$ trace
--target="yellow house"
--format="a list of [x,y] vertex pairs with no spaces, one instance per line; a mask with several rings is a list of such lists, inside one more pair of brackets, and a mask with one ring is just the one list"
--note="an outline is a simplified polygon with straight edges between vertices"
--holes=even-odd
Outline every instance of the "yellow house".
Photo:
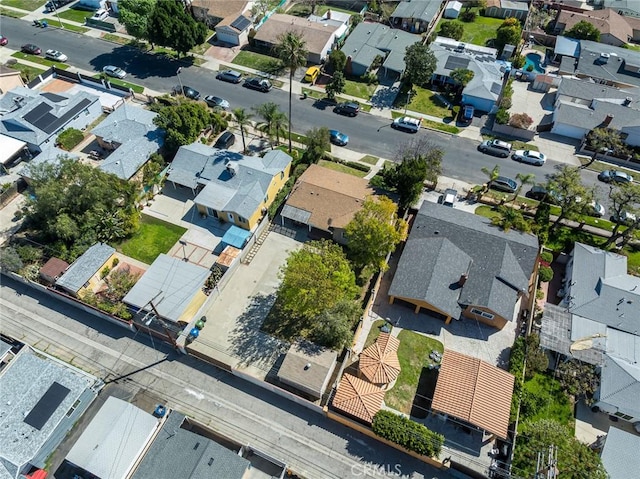
[[216,218],[221,221],[232,223],[247,230],[252,230],[266,213],[278,192],[289,178],[292,158],[281,150],[271,150],[262,157],[245,156],[238,153],[214,148],[198,143],[180,147],[169,169],[168,178],[175,186],[189,187],[195,195],[194,201],[200,214]]
[[111,267],[116,256],[116,250],[112,247],[103,243],[97,243],[92,246],[79,257],[58,279],[55,284],[60,288],[77,297],[81,296],[84,292],[95,289],[101,281],[101,273],[105,267]]

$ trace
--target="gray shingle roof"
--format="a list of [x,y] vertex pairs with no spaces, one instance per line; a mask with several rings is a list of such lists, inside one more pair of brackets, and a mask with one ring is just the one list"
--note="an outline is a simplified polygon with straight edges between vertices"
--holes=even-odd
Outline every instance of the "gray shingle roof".
[[[285,170],[291,161],[291,157],[280,150],[269,151],[263,158],[247,156],[225,150],[220,150],[197,143],[180,147],[170,167],[168,180],[194,189],[199,184],[205,186],[195,199],[196,203],[221,211],[229,211],[246,218],[252,216],[263,201],[274,176]],[[226,168],[229,161],[236,165],[236,173],[232,175]]]
[[92,133],[105,141],[121,144],[107,158],[100,163],[100,169],[106,172],[116,174],[120,179],[128,180],[146,163],[150,155],[160,149],[164,142],[164,132],[153,124],[153,120],[158,114],[126,103],[113,112],[91,131]]
[[408,1],[404,1],[400,2],[390,17],[394,18],[418,19],[429,23],[438,13],[442,4],[441,0],[412,0]]
[[216,478],[225,479],[242,479],[250,464],[248,460],[210,439],[187,430],[179,428],[186,417],[178,412],[172,411],[131,479],[155,479],[159,478],[204,479]]
[[52,145],[50,145],[42,151],[20,169],[19,174],[27,178],[30,178],[31,168],[45,163],[49,163],[52,165],[59,165],[62,158],[67,158],[77,160],[78,156],[75,154],[58,148]]
[[640,367],[636,364],[632,364],[624,360],[605,355],[605,360],[601,372],[601,378],[599,394],[599,400],[618,408],[626,414],[630,415],[636,418],[640,417],[640,401],[637,400],[640,396]]
[[80,290],[83,286],[93,275],[97,273],[115,251],[113,247],[103,243],[97,243],[92,246],[75,261],[60,278],[56,281],[56,285],[74,293]]
[[146,311],[152,311],[149,301],[153,300],[155,309],[161,317],[174,322],[178,321],[183,313],[189,306],[194,296],[203,286],[210,273],[208,269],[161,253],[123,299],[124,302],[136,308],[142,308]]
[[[596,42],[585,40],[580,41],[581,49],[576,74],[588,76],[595,79],[601,79],[636,86],[640,86],[640,75],[638,75],[638,68],[640,68],[640,53],[630,49],[626,49]],[[605,62],[601,61],[600,56],[602,53],[610,55],[609,59]]]
[[640,468],[640,441],[640,436],[622,430],[611,426],[608,431],[604,447],[601,456],[602,462],[606,470],[609,475],[609,479],[628,479],[636,476]]
[[607,100],[613,103],[622,104],[628,97],[632,100],[631,105],[637,109],[640,105],[639,103],[640,97],[640,88],[621,89],[600,84],[589,81],[570,78],[563,78],[557,90],[557,97],[566,96],[575,99],[585,100],[583,104],[590,104],[592,100]]
[[[447,314],[458,318],[461,305],[473,305],[486,307],[508,320],[512,318],[518,291],[526,291],[538,252],[538,243],[534,236],[514,231],[504,232],[495,227],[485,218],[440,205],[424,202],[416,218],[389,291],[388,295],[425,301],[437,307]],[[461,275],[468,272],[468,279],[461,288],[456,284]]]
[[628,127],[635,127],[640,126],[640,111],[632,108],[610,103],[605,101],[598,101],[594,100],[590,106],[560,101],[553,114],[554,122],[562,124],[570,125],[590,130],[599,126],[601,126],[607,115],[614,115],[610,124],[610,128],[621,130]]

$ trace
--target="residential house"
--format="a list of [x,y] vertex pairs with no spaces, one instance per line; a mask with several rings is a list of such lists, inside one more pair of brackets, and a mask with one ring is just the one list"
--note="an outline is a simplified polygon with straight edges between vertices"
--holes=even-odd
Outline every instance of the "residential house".
[[447,19],[457,19],[461,11],[462,7],[462,3],[456,0],[451,1],[447,2],[444,10],[443,17]]
[[169,169],[168,180],[174,184],[191,188],[195,195],[194,201],[200,214],[211,216],[221,221],[232,223],[247,230],[253,230],[274,200],[277,193],[288,180],[292,158],[281,150],[270,150],[263,158],[243,155],[225,150],[221,150],[197,143],[180,147]]
[[366,198],[372,196],[374,192],[365,179],[312,164],[305,171],[300,177],[294,186],[281,212],[282,222],[290,221],[296,224],[306,225],[310,234],[314,236],[329,238],[340,244],[346,244],[345,228],[362,206]]
[[337,361],[337,352],[316,345],[307,341],[298,341],[293,343],[286,354],[277,374],[278,379],[284,384],[300,392],[306,397],[313,401],[319,400],[325,392],[334,371]]
[[22,79],[20,71],[15,69],[10,68],[4,65],[0,65],[0,94],[3,94],[15,88],[21,87],[25,87],[24,81]]
[[560,35],[571,29],[580,22],[586,22],[594,26],[600,33],[600,43],[618,46],[622,46],[633,41],[637,42],[640,41],[640,19],[631,17],[625,17],[617,13],[612,9],[605,9],[603,10],[594,10],[582,12],[576,12],[565,10],[559,10],[553,26],[553,34]]
[[41,279],[47,283],[51,285],[55,283],[65,271],[69,268],[69,264],[65,261],[55,257],[51,257],[40,269],[39,274]]
[[600,5],[605,8],[609,8],[615,10],[618,14],[630,17],[640,18],[640,3],[636,0],[594,0],[594,5]]
[[473,79],[462,89],[462,103],[472,105],[477,110],[484,112],[492,112],[496,107],[496,103],[501,93],[504,74],[509,65],[505,62],[497,59],[497,50],[491,48],[462,43],[446,37],[437,37],[430,47],[437,60],[437,66],[432,78],[432,82],[438,84],[455,84],[450,76],[452,71],[459,69],[468,69],[474,73]]
[[80,257],[79,256],[56,282],[56,286],[66,291],[70,294],[77,297],[81,297],[84,292],[90,291],[94,291],[102,280],[101,273],[105,267],[111,267],[116,256],[116,250],[112,247],[104,243],[96,243],[85,251]]
[[554,107],[558,106],[562,103],[571,103],[588,106],[595,100],[601,102],[608,102],[613,104],[624,105],[635,109],[640,110],[640,88],[631,88],[623,89],[592,82],[591,81],[568,77],[562,78],[557,88],[555,95]]
[[0,135],[0,167],[3,171],[7,171],[12,165],[16,164],[18,159],[31,156],[26,146],[26,143],[20,140],[1,134]]
[[214,28],[219,23],[225,19],[232,17],[236,18],[246,12],[250,9],[250,3],[246,0],[191,0],[186,2],[188,5],[195,19],[204,23],[210,28]]
[[97,477],[107,479],[124,479],[130,476],[141,456],[154,436],[159,424],[159,420],[151,414],[134,405],[114,396],[109,396],[101,407],[85,428],[67,454],[62,466],[68,472],[68,477]]
[[188,421],[184,415],[176,411],[171,411],[130,479],[155,479],[163,477],[186,479],[218,478],[231,479],[249,479],[256,476],[260,477],[260,471],[252,468],[250,461],[233,451],[194,430],[188,430]]
[[640,435],[631,433],[615,427],[611,426],[607,433],[601,455],[602,463],[608,474],[609,479],[627,479],[633,477],[640,469],[640,455],[636,452],[640,450]]
[[0,133],[26,143],[30,151],[35,154],[45,149],[46,144],[53,143],[58,134],[66,129],[71,128],[81,129],[85,128],[102,114],[102,107],[98,96],[84,91],[80,91],[74,94],[45,92],[35,91],[22,86],[7,92],[0,100]]
[[210,274],[209,269],[161,253],[154,261],[149,268],[138,280],[131,290],[123,297],[123,302],[135,311],[154,312],[160,319],[175,323],[186,324],[190,322],[207,298],[203,291],[203,287]]
[[338,27],[335,33],[336,42],[340,41],[348,35],[351,19],[351,15],[347,13],[328,9],[322,16],[310,15],[306,18],[312,22],[321,23]]
[[522,299],[536,291],[533,282],[538,253],[538,242],[535,236],[512,230],[506,232],[492,225],[489,219],[425,201],[417,214],[388,292],[391,304],[398,301],[412,305],[418,314],[423,308],[431,315],[443,318],[447,324],[453,319],[467,318],[501,329],[510,321],[514,321],[519,313]]
[[99,167],[102,171],[114,174],[124,180],[129,180],[140,183],[143,178],[143,168],[150,156],[161,148],[164,142],[164,132],[154,124],[153,120],[157,117],[157,113],[127,103],[123,104],[110,114],[91,131],[96,136],[99,146],[108,151],[108,156],[99,162]]
[[245,46],[248,42],[248,35],[253,26],[253,21],[245,15],[239,15],[233,14],[233,15],[226,17],[218,23],[216,24],[215,29],[218,42],[226,43],[232,46]]
[[443,0],[404,0],[399,3],[389,19],[392,26],[417,34],[428,32],[434,27],[440,17],[443,6]]
[[478,428],[489,434],[493,434],[502,439],[508,439],[508,428],[510,421],[510,410],[515,379],[513,375],[495,366],[473,357],[450,350],[445,350],[443,355],[431,406],[434,411],[447,417],[455,418]]
[[579,243],[575,243],[574,249],[567,263],[560,295],[562,299],[559,305],[547,304],[543,315],[540,334],[540,343],[543,348],[563,356],[575,358],[600,367],[600,386],[594,397],[594,406],[608,414],[633,423],[640,420],[640,407],[637,399],[640,395],[640,336],[637,331],[640,320],[640,278],[627,273],[627,257]]
[[347,57],[346,71],[350,74],[356,76],[361,76],[365,74],[378,64],[382,67],[382,72],[386,75],[398,77],[402,75],[406,67],[404,60],[407,47],[421,41],[422,37],[377,23],[362,22],[358,24],[347,38],[341,50]]
[[576,60],[580,54],[580,40],[562,36],[557,36],[554,49],[553,63],[560,63],[560,71],[571,69],[575,69]]
[[25,345],[13,358],[0,369],[0,390],[2,394],[0,405],[0,416],[2,420],[2,434],[0,434],[0,477],[8,479],[20,479],[26,475],[45,468],[51,455],[55,452],[61,442],[97,396],[101,381],[97,378],[35,349]]
[[31,183],[32,169],[42,164],[47,163],[53,165],[59,165],[62,159],[78,160],[78,156],[75,154],[61,149],[50,143],[46,145],[44,150],[39,153],[23,166],[18,173],[27,183]]
[[529,9],[528,2],[521,0],[487,0],[486,4],[487,4],[484,15],[488,17],[507,19],[505,18],[516,18],[522,21],[526,19]]
[[308,52],[307,59],[308,63],[315,64],[322,64],[336,43],[338,33],[342,27],[342,24],[332,24],[312,21],[306,18],[297,17],[292,15],[276,13],[270,16],[268,20],[257,29],[254,39],[256,46],[269,50],[279,43],[279,38],[284,34],[291,31],[299,33],[306,43],[306,48]]

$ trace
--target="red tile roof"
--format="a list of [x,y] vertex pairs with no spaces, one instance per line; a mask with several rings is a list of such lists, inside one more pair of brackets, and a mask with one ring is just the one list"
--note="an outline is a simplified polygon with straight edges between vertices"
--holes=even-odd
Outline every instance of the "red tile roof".
[[466,421],[502,438],[507,438],[510,410],[514,381],[514,376],[505,371],[478,359],[445,349],[443,357],[432,404],[432,409]]
[[368,423],[372,423],[374,415],[382,408],[385,391],[379,387],[349,374],[345,373],[342,377],[332,402],[333,408],[343,412],[353,417],[358,418]]
[[362,374],[371,382],[375,384],[387,384],[395,380],[398,376],[401,369],[397,354],[397,351],[400,343],[397,338],[388,333],[381,333],[378,337],[375,343],[366,348],[360,355],[359,364],[359,368]]

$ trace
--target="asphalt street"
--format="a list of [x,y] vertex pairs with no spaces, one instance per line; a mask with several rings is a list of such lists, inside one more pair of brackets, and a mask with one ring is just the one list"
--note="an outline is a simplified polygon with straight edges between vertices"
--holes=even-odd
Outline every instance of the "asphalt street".
[[191,357],[177,354],[166,345],[141,334],[136,335],[118,326],[102,321],[66,304],[29,288],[3,275],[0,291],[0,332],[18,339],[109,381],[126,375],[125,385],[142,389],[157,397],[166,399],[167,405],[193,417],[220,433],[244,444],[249,444],[287,463],[295,472],[308,479],[343,479],[361,477],[389,477],[447,479],[453,477],[447,472],[438,470],[293,402]]
[[[276,102],[284,112],[288,110],[288,92],[276,88],[268,93],[261,93],[215,79],[215,72],[202,67],[188,66],[181,62],[146,53],[136,48],[116,44],[64,30],[52,28],[42,29],[22,20],[2,16],[0,32],[10,40],[7,48],[19,50],[20,46],[26,43],[33,43],[45,50],[51,48],[59,50],[68,55],[70,65],[86,70],[100,72],[105,65],[116,65],[128,71],[128,80],[159,92],[168,92],[179,83],[175,72],[182,66],[180,75],[182,83],[198,90],[203,95],[214,94],[228,100],[233,108],[243,107],[248,109],[268,101]],[[484,183],[487,177],[480,170],[484,167],[491,169],[496,164],[500,166],[501,174],[513,178],[519,173],[534,173],[536,182],[544,182],[546,177],[559,163],[552,158],[542,167],[520,164],[508,158],[504,159],[483,154],[477,151],[478,141],[423,129],[415,135],[390,129],[390,120],[363,112],[357,117],[351,118],[335,114],[330,108],[322,109],[321,105],[310,98],[302,101],[298,95],[294,95],[292,122],[294,131],[303,133],[312,128],[324,126],[342,131],[350,137],[349,149],[367,154],[390,159],[394,158],[399,145],[417,136],[424,136],[445,151],[443,162],[443,175],[469,183]],[[605,205],[608,188],[597,181],[596,174],[585,170],[583,177],[585,185],[601,185],[601,196]]]

